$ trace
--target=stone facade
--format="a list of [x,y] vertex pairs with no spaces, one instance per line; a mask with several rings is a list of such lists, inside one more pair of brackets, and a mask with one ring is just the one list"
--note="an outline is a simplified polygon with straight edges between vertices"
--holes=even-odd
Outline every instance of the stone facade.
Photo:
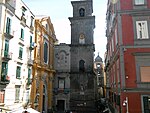
[[57,105],[54,107],[58,107],[56,109],[59,111],[69,110],[70,91],[70,46],[66,44],[62,43],[58,45],[55,45],[54,59],[55,63],[54,67],[55,67],[56,72],[54,80],[54,105]]
[[71,47],[70,51],[71,55],[70,64],[70,91],[71,89],[70,96],[70,110],[72,111],[79,112],[77,113],[82,112],[89,113],[94,112],[95,91],[94,86],[95,88],[95,75],[93,72],[94,50],[95,51],[94,47],[93,38],[93,34],[95,26],[95,16],[92,16],[93,11],[92,0],[86,0],[84,1],[73,1],[71,2],[73,7],[73,17],[69,17],[69,19],[71,23]]

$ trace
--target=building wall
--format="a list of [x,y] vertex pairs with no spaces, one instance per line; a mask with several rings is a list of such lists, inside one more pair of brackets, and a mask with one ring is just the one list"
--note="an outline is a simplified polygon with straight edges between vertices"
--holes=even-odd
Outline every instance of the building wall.
[[[1,8],[2,14],[0,18],[1,18],[1,37],[0,46],[2,51],[1,52],[1,58],[0,62],[1,68],[1,80],[0,91],[5,92],[4,98],[4,103],[6,108],[12,111],[15,110],[19,110],[19,108],[23,108],[23,107],[27,106],[30,99],[29,97],[30,93],[30,85],[32,84],[28,84],[28,83],[32,76],[28,77],[28,70],[31,69],[31,65],[29,65],[28,61],[31,60],[32,62],[33,54],[30,54],[29,48],[30,42],[30,36],[34,37],[33,30],[35,29],[30,29],[31,21],[31,15],[33,18],[33,23],[34,21],[34,16],[28,7],[20,0],[14,1],[12,0],[8,1],[2,0]],[[6,24],[8,23],[7,19],[8,17],[11,21],[10,31],[8,32],[6,31],[7,27]],[[20,77],[17,78],[17,71],[16,73],[17,66],[20,66],[21,70],[20,71]],[[22,7],[26,8],[25,12],[26,12],[24,16],[25,21],[22,20]],[[4,52],[6,47],[6,42],[8,41],[9,46],[7,46],[8,50],[8,55],[7,53],[6,57]],[[7,69],[7,73],[4,73],[6,66],[4,70],[2,63],[3,65],[4,63],[8,63]],[[19,47],[22,47],[22,58],[20,57],[19,59]],[[24,31],[24,36],[21,40],[21,29],[25,30]],[[16,95],[16,91],[18,88],[18,96]],[[7,80],[2,77],[6,76],[4,77],[8,79]]]
[[[106,32],[107,40],[107,53],[105,61],[105,69],[107,77],[107,96],[111,104],[110,108],[112,112],[117,113],[115,112],[125,113],[127,110],[127,103],[124,107],[123,102],[125,105],[126,96],[128,99],[128,108],[129,106],[128,112],[132,113],[143,112],[141,113],[146,113],[146,109],[145,108],[150,94],[149,90],[149,79],[147,75],[146,77],[146,73],[150,73],[144,69],[149,68],[150,64],[149,65],[148,61],[150,57],[149,53],[150,49],[149,42],[149,16],[147,12],[149,9],[149,5],[150,1],[148,0],[144,0],[144,4],[137,5],[135,1],[136,0],[126,0],[128,1],[121,0],[114,4],[109,0],[108,3],[108,9],[106,14],[107,22],[107,28]],[[141,31],[137,28],[142,24],[138,23],[142,21],[143,23],[142,25],[146,25],[148,26],[144,28],[144,31]],[[146,98],[147,100],[143,100]],[[136,102],[136,107],[135,105]]]

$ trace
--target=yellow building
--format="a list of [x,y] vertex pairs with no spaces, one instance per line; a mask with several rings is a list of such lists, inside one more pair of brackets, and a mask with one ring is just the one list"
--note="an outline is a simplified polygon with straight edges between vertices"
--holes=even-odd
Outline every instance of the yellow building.
[[54,48],[54,43],[56,42],[56,38],[54,30],[53,25],[51,22],[50,17],[36,17],[35,20],[35,42],[34,40],[33,46],[35,47],[34,52],[34,62],[32,72],[33,77],[32,81],[31,100],[31,107],[35,109],[40,112],[44,112],[47,113],[47,111],[51,110],[52,106],[52,94],[52,82],[55,71],[54,70]]

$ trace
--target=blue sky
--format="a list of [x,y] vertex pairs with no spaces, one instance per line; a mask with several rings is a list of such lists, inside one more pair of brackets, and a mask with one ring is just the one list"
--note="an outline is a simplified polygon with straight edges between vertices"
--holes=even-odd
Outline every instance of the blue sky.
[[[59,43],[65,43],[70,44],[71,39],[70,22],[68,18],[68,17],[72,17],[73,13],[71,2],[72,1],[78,1],[76,0],[22,0],[29,8],[33,13],[35,15],[43,15],[50,16],[52,22],[54,26],[56,36],[59,41]],[[96,27],[94,31],[94,36],[95,50],[95,56],[97,56],[98,52],[103,59],[104,61],[104,54],[106,50],[106,45],[107,39],[105,36],[106,24],[105,24],[107,4],[107,0],[93,0],[93,15],[95,15],[96,21],[95,19],[96,24],[95,22]]]

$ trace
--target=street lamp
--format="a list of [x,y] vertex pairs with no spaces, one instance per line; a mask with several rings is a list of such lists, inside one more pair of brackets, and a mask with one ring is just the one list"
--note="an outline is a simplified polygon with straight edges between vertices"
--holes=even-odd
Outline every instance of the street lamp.
[[128,102],[128,97],[125,98],[127,99],[123,101],[123,106],[126,106],[126,111],[127,109],[126,113],[129,113]]

